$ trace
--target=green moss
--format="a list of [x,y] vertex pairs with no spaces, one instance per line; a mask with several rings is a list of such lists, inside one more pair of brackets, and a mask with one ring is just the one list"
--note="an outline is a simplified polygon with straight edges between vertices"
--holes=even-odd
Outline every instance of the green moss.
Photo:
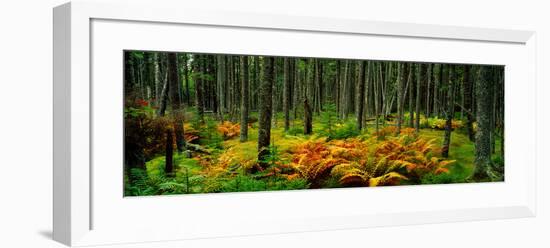
[[[254,164],[257,159],[257,146],[258,130],[257,123],[250,125],[248,138],[247,142],[240,142],[238,136],[228,140],[219,140],[216,129],[216,123],[211,117],[207,117],[203,133],[207,132],[208,136],[204,137],[199,143],[210,150],[210,155],[202,154],[193,158],[188,158],[183,154],[174,153],[174,161],[176,172],[175,177],[165,177],[164,172],[165,160],[164,156],[160,155],[146,162],[147,171],[135,171],[134,184],[124,188],[127,195],[148,195],[194,193],[221,192],[237,192],[305,189],[310,187],[306,180],[299,177],[289,180],[285,175],[267,176],[267,171],[259,172],[255,174],[240,169],[242,164],[247,163]],[[466,132],[462,130],[452,131],[449,159],[455,161],[449,168],[450,172],[437,175],[429,174],[420,179],[421,183],[426,184],[458,183],[466,182],[473,170],[474,154],[474,143],[469,140]],[[290,150],[296,145],[311,139],[320,139],[331,136],[325,133],[327,126],[323,124],[323,116],[314,115],[313,135],[303,135],[303,123],[301,119],[291,120],[291,130],[284,133],[283,122],[283,117],[280,113],[277,117],[277,124],[272,126],[271,135],[272,145],[276,146],[277,156],[284,163],[288,163]],[[374,153],[380,141],[371,135],[373,122],[368,122],[367,131],[360,132],[356,131],[354,119],[350,118],[347,122],[336,121],[333,126],[333,139],[343,139],[356,136],[369,143],[369,152]],[[421,128],[419,136],[427,140],[433,140],[433,155],[441,158],[441,148],[443,141],[444,131],[430,128]],[[231,151],[231,158],[234,163],[228,164],[226,168],[220,168],[224,172],[213,175],[207,173],[208,168],[204,167],[198,161],[207,160],[215,167],[218,158],[222,153]],[[503,169],[504,160],[499,156],[500,140],[497,139],[495,147],[497,151],[493,158],[494,164]],[[338,181],[329,177],[323,186],[332,188],[339,187]],[[257,116],[257,112],[251,112],[252,117]],[[339,136],[334,134],[341,131],[343,135]]]

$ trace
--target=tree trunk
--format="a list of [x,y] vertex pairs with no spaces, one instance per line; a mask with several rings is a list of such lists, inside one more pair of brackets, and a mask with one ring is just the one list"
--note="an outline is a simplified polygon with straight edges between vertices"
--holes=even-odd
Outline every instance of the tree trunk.
[[365,61],[360,61],[359,64],[359,69],[357,87],[358,85],[356,92],[356,103],[357,107],[356,111],[357,125],[358,129],[361,130],[363,129],[363,115],[364,107],[365,79],[365,68],[366,64]]
[[225,79],[226,77],[225,72],[226,74],[225,67],[225,56],[223,55],[217,55],[217,80],[218,96],[219,102],[218,111],[219,119],[222,123],[224,121],[225,107],[226,98],[225,97]]
[[291,77],[290,75],[291,71],[290,58],[285,57],[284,60],[284,70],[283,97],[283,101],[284,123],[284,130],[286,133],[289,129],[290,125],[290,105],[291,97],[290,99],[291,81]]
[[312,110],[310,105],[309,104],[307,96],[304,100],[304,134],[309,135],[312,133]]
[[349,109],[348,103],[349,103],[348,99],[349,95],[348,89],[349,85],[349,77],[348,73],[349,69],[349,64],[350,64],[349,60],[346,60],[344,65],[344,69],[343,76],[344,78],[341,84],[340,101],[340,105],[341,113],[340,118],[342,119],[346,119]]
[[240,136],[240,142],[245,142],[248,138],[248,125],[249,103],[249,94],[248,89],[249,91],[248,78],[248,56],[241,56],[240,60],[241,74],[241,113]]
[[403,115],[403,107],[402,109],[403,101],[403,95],[404,75],[404,70],[405,64],[398,62],[398,67],[397,88],[397,112],[398,110],[397,117],[397,135],[399,135],[401,131]]
[[191,98],[189,84],[189,70],[188,59],[188,55],[186,54],[184,54],[184,72],[185,82],[186,96],[186,100],[187,106],[191,106]]
[[[375,132],[378,133],[379,131],[379,93],[380,95],[379,89],[380,79],[380,75],[377,71],[377,67],[376,65],[372,68],[376,69],[374,71],[374,95],[375,123]],[[381,68],[381,62],[378,62],[378,67]]]
[[473,128],[474,116],[472,112],[473,111],[472,98],[472,80],[470,74],[470,70],[471,66],[469,65],[465,65],[464,68],[464,106],[462,107],[466,108],[467,125],[468,135],[468,136],[471,142],[475,141],[475,133]]
[[155,102],[156,106],[160,106],[162,93],[163,88],[163,84],[161,83],[160,76],[160,63],[159,54],[155,52],[153,55],[153,82],[155,86]]
[[259,119],[258,142],[258,158],[259,164],[263,169],[268,165],[265,161],[269,155],[269,148],[271,135],[271,126],[272,104],[272,91],[274,80],[274,70],[273,72],[274,58],[272,57],[264,57],[263,66],[263,79],[260,84],[259,91]]
[[[439,110],[438,105],[440,104],[438,100],[439,84],[440,84],[439,79],[439,74],[436,74],[434,77],[434,84],[433,103],[433,109],[432,114],[435,116],[439,117]],[[434,68],[434,75],[436,66],[438,69],[438,73],[441,73],[441,70],[442,66],[440,65],[435,65]]]
[[411,77],[415,74],[414,67],[414,66],[411,62],[409,65],[409,76],[411,79],[410,83],[411,82],[408,93],[409,93],[409,127],[412,128],[414,127],[414,121],[413,102],[413,87],[414,79]]
[[491,68],[488,66],[481,66],[479,69],[479,78],[475,82],[476,86],[477,116],[476,115],[477,123],[477,131],[475,137],[475,158],[474,163],[475,167],[473,177],[474,180],[483,180],[489,178],[489,169],[491,165],[491,142],[490,138],[491,126],[491,101],[492,103],[491,95],[492,85]]
[[182,107],[180,94],[178,85],[181,85],[179,78],[177,59],[177,53],[168,53],[168,76],[170,96],[171,108],[171,114],[173,118],[174,122],[174,129],[176,141],[177,148],[178,152],[182,152],[185,148],[184,131],[183,121],[184,117],[184,113]]
[[420,129],[420,103],[421,89],[422,77],[422,73],[424,65],[422,64],[418,64],[416,70],[417,75],[416,94],[416,101],[415,105],[416,109],[416,113],[415,128],[416,134],[418,134]]
[[426,95],[426,100],[425,105],[426,103],[426,109],[425,114],[426,118],[429,118],[430,116],[430,91],[432,76],[432,63],[428,64],[426,75],[425,75],[427,80]]
[[445,129],[444,140],[442,148],[442,155],[444,158],[448,158],[451,139],[452,125],[452,120],[454,116],[454,91],[455,85],[454,87],[455,80],[454,69],[454,65],[448,65],[448,74],[449,72],[448,81],[448,85],[447,104],[447,108],[445,112],[446,114],[446,122]]
[[197,108],[197,112],[202,123],[203,119],[204,121],[203,115],[204,111],[203,98],[202,92],[203,94],[203,78],[204,70],[203,72],[204,66],[203,67],[204,60],[203,55],[195,55],[195,59],[197,60],[195,66],[196,66],[194,75],[195,91],[195,103]]
[[[157,111],[158,116],[164,116],[166,111],[167,103],[169,96],[169,84],[167,78],[167,76],[163,76],[163,81],[159,104],[158,113]],[[164,74],[166,75],[168,71],[166,69]]]

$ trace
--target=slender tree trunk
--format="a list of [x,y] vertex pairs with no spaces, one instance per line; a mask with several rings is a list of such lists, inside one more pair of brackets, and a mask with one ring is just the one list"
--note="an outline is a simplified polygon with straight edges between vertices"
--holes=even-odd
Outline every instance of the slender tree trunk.
[[181,99],[177,85],[181,85],[179,78],[177,59],[177,53],[168,53],[168,76],[170,96],[171,108],[171,114],[173,118],[174,122],[174,129],[176,141],[177,148],[178,152],[182,152],[185,148],[184,131],[183,121],[184,121],[184,111],[182,108]]
[[439,103],[438,99],[439,85],[440,84],[439,79],[439,74],[435,74],[435,69],[438,68],[438,73],[440,73],[442,68],[441,65],[437,65],[437,63],[434,67],[434,82],[433,101],[433,112],[432,110],[433,115],[438,117],[439,115],[439,111],[438,113],[439,108],[438,107]]
[[340,73],[341,69],[341,60],[337,60],[336,63],[336,68],[335,83],[334,81],[335,87],[335,93],[336,97],[335,97],[334,101],[336,105],[336,111],[337,113],[341,113],[340,98],[341,100],[341,77]]
[[470,70],[471,66],[469,65],[465,65],[464,68],[464,107],[468,110],[466,111],[467,123],[468,136],[471,142],[475,141],[475,133],[473,128],[474,116],[472,112],[473,111],[472,98],[472,80],[470,74]]
[[404,70],[405,64],[398,62],[398,67],[397,88],[397,112],[398,110],[397,117],[397,135],[399,135],[401,131],[403,115],[403,107],[402,109],[403,101],[403,96],[404,74]]
[[357,107],[356,111],[357,125],[358,129],[361,130],[363,129],[363,115],[364,107],[365,79],[365,67],[366,65],[365,61],[360,61],[358,66],[359,66],[358,80],[357,84],[356,97]]
[[455,85],[454,87],[455,80],[454,69],[454,65],[448,65],[448,74],[449,72],[448,81],[447,107],[446,112],[446,120],[444,140],[442,148],[442,155],[444,158],[448,158],[451,139],[452,125],[452,120],[454,116],[454,91]]
[[158,53],[154,52],[153,55],[153,82],[155,86],[155,102],[156,106],[160,106],[160,102],[163,85],[161,84],[160,75],[160,71],[159,58]]
[[290,63],[291,58],[284,57],[284,73],[283,94],[283,101],[284,123],[284,130],[286,133],[289,129],[290,125],[290,101],[291,77],[290,72],[291,74],[291,61]]
[[[374,82],[374,92],[375,118],[375,132],[378,133],[379,131],[379,94],[380,74],[376,73],[377,70],[375,69]],[[381,62],[378,62],[378,67],[381,68]],[[376,68],[376,64],[375,66],[374,68]]]
[[294,85],[293,104],[293,113],[294,119],[298,119],[298,110],[299,100],[301,95],[299,82],[300,78],[298,62],[300,60],[296,59],[293,59],[294,79]]
[[414,66],[411,62],[409,65],[409,76],[411,79],[410,83],[411,82],[408,93],[409,93],[409,127],[412,128],[414,127],[414,121],[413,102],[413,87],[414,79],[412,79],[412,77],[415,73],[414,68]]
[[240,60],[241,76],[241,113],[240,136],[240,142],[244,142],[248,140],[248,122],[249,106],[249,102],[248,67],[248,56],[241,56]]
[[186,54],[184,54],[184,72],[185,82],[186,96],[186,100],[187,106],[191,106],[191,99],[189,83],[189,70],[188,59],[188,55]]
[[223,55],[217,55],[217,87],[219,104],[218,109],[218,113],[219,119],[222,123],[224,121],[225,107],[225,91],[224,87],[225,83],[225,56]]
[[202,123],[204,121],[203,112],[204,114],[203,95],[203,87],[204,67],[203,65],[204,61],[203,55],[195,55],[196,63],[195,73],[194,77],[195,89],[195,103],[197,108],[197,112]]
[[[167,107],[167,103],[169,96],[169,84],[167,78],[167,76],[164,76],[162,82],[163,80],[163,86],[161,92],[160,100],[159,104],[158,113],[157,111],[158,116],[164,116]],[[165,74],[167,74],[167,72],[169,71],[165,70]]]
[[346,119],[349,110],[348,101],[349,94],[348,90],[349,84],[349,77],[348,73],[349,69],[349,64],[350,64],[349,60],[346,60],[344,64],[344,69],[343,76],[344,78],[342,82],[340,96],[341,97],[340,102],[341,115],[340,116],[341,119]]
[[308,135],[312,134],[312,110],[307,97],[304,100],[304,134]]
[[367,118],[370,113],[369,109],[370,107],[370,99],[369,95],[372,90],[370,86],[372,80],[371,79],[371,67],[372,62],[369,61],[365,63],[366,70],[364,78],[365,84],[364,97],[363,104],[364,102],[363,113],[363,122],[362,126],[365,131],[367,130]]
[[426,109],[425,113],[427,119],[428,118],[430,117],[430,90],[432,78],[432,65],[430,62],[427,67],[426,78],[427,78],[426,97]]
[[273,68],[274,64],[274,57],[264,57],[263,66],[264,66],[263,73],[263,79],[260,85],[259,90],[259,95],[260,99],[259,106],[259,119],[258,142],[258,157],[259,165],[263,168],[267,167],[266,159],[269,154],[269,148],[271,136],[271,126],[272,104],[272,91],[274,80],[274,72]]
[[174,151],[173,144],[173,134],[172,134],[174,130],[172,128],[168,128],[166,134],[166,141],[165,148],[166,146],[165,153],[165,171],[164,169],[165,174],[169,175],[173,174],[174,170],[173,161],[173,149]]
[[424,65],[422,64],[418,64],[416,68],[417,73],[416,96],[416,104],[415,102],[416,111],[415,130],[418,135],[420,128],[420,103],[421,91],[422,77],[422,73]]
[[490,138],[491,126],[491,100],[492,81],[491,68],[488,66],[481,66],[479,69],[479,78],[475,82],[476,86],[477,116],[476,115],[477,123],[477,131],[475,137],[476,142],[475,149],[475,158],[474,163],[475,167],[472,179],[475,180],[484,180],[489,178],[489,171],[491,164],[491,142]]

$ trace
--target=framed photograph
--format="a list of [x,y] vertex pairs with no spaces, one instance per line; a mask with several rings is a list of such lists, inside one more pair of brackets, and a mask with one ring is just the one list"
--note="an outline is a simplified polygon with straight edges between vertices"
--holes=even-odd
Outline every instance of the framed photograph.
[[172,243],[188,239],[477,220],[535,216],[535,145],[536,37],[534,32],[526,31],[383,22],[189,9],[177,2],[159,4],[150,0],[135,3],[79,1],[55,7],[54,13],[54,239],[70,246],[162,241]]

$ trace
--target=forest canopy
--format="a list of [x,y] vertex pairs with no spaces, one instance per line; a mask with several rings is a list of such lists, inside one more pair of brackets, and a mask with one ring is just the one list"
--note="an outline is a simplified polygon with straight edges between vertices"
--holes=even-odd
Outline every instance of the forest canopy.
[[485,182],[504,181],[504,66],[442,63],[260,56],[138,51],[124,51],[124,188],[125,196],[304,189]]

